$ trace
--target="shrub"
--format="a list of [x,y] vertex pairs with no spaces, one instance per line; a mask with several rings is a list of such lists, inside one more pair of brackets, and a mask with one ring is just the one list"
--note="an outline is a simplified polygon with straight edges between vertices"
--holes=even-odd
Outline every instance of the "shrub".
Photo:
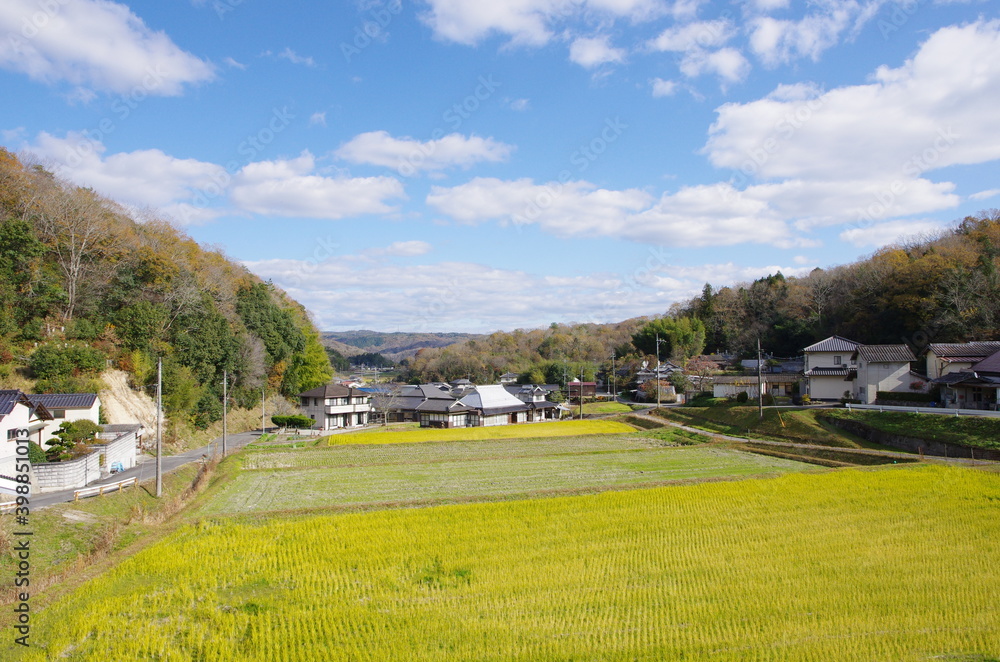
[[32,372],[35,377],[43,380],[85,374],[99,373],[104,369],[106,358],[101,351],[82,343],[69,343],[65,344],[46,344],[41,346],[32,354],[29,364]]
[[747,403],[749,399],[749,395],[746,391],[742,391],[737,394],[736,399],[737,403]]

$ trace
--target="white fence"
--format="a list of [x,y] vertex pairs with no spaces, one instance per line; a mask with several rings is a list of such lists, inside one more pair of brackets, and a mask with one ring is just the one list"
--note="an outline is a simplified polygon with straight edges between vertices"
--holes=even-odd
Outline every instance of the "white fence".
[[852,404],[848,403],[845,407],[849,410],[853,409],[886,412],[897,412],[920,413],[942,415],[946,415],[955,417],[962,416],[974,416],[996,418],[1000,418],[1000,412],[996,411],[982,410],[941,408],[896,406]]

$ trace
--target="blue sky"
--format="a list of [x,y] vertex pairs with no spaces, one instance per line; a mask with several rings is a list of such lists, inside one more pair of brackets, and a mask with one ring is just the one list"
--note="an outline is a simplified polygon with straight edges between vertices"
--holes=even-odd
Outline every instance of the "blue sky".
[[216,246],[306,305],[322,330],[487,331],[544,326],[552,322],[613,322],[634,316],[660,314],[703,289],[748,281],[780,270],[788,276],[849,262],[907,236],[934,233],[968,214],[1000,205],[1000,21],[996,3],[859,0],[704,2],[697,0],[455,0],[319,2],[256,0],[111,1],[107,0],[5,0],[0,9],[0,143],[39,161],[71,183],[90,186],[127,206],[137,218],[166,217],[201,244]]

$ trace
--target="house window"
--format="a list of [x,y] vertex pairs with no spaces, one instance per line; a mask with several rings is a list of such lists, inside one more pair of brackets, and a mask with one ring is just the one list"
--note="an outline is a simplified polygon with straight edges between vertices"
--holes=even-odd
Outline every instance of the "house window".
[[842,356],[834,356],[834,364],[838,366],[842,364]]
[[18,429],[14,428],[16,429],[11,429],[7,431],[7,441],[12,441],[16,439],[17,437]]

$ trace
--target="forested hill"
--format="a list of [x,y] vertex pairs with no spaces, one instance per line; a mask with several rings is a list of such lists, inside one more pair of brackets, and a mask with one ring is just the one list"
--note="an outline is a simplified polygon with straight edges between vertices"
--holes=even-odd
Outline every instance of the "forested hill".
[[50,392],[94,390],[99,373],[109,365],[129,371],[136,386],[155,381],[156,358],[163,357],[165,405],[171,415],[203,427],[221,416],[222,374],[228,370],[233,403],[249,407],[261,397],[261,389],[292,395],[325,382],[332,374],[327,356],[304,308],[218,251],[204,249],[169,224],[154,218],[137,223],[125,209],[90,190],[63,183],[40,166],[27,165],[0,147],[0,385]]
[[994,209],[966,218],[936,236],[923,236],[883,248],[863,260],[829,269],[816,269],[802,278],[786,277],[779,273],[751,282],[724,287],[715,292],[707,285],[701,295],[671,311],[676,316],[697,318],[705,324],[707,349],[727,349],[747,356],[755,351],[758,336],[767,350],[781,356],[800,355],[802,348],[834,333],[866,344],[907,344],[918,354],[931,342],[957,342],[1000,339],[1000,210]]
[[459,333],[429,333],[381,332],[366,330],[321,333],[325,345],[348,357],[369,353],[378,353],[394,361],[413,356],[421,349],[444,347],[464,341],[484,337],[475,334]]
[[766,354],[781,357],[798,357],[806,346],[836,333],[865,344],[908,344],[918,356],[930,342],[959,342],[977,340],[1000,340],[1000,210],[990,210],[965,219],[936,236],[919,238],[884,248],[852,264],[814,271],[803,277],[786,277],[779,272],[753,282],[737,283],[716,289],[707,284],[699,297],[672,305],[669,311],[650,311],[651,316],[609,325],[553,325],[547,329],[494,334],[441,349],[423,349],[411,360],[408,378],[413,381],[466,377],[490,382],[506,371],[519,372],[526,381],[562,382],[563,376],[590,376],[607,370],[614,351],[618,367],[633,371],[644,361],[654,361],[655,337],[661,338],[661,356],[679,363],[701,353],[729,352],[744,358],[755,356],[758,338]]

